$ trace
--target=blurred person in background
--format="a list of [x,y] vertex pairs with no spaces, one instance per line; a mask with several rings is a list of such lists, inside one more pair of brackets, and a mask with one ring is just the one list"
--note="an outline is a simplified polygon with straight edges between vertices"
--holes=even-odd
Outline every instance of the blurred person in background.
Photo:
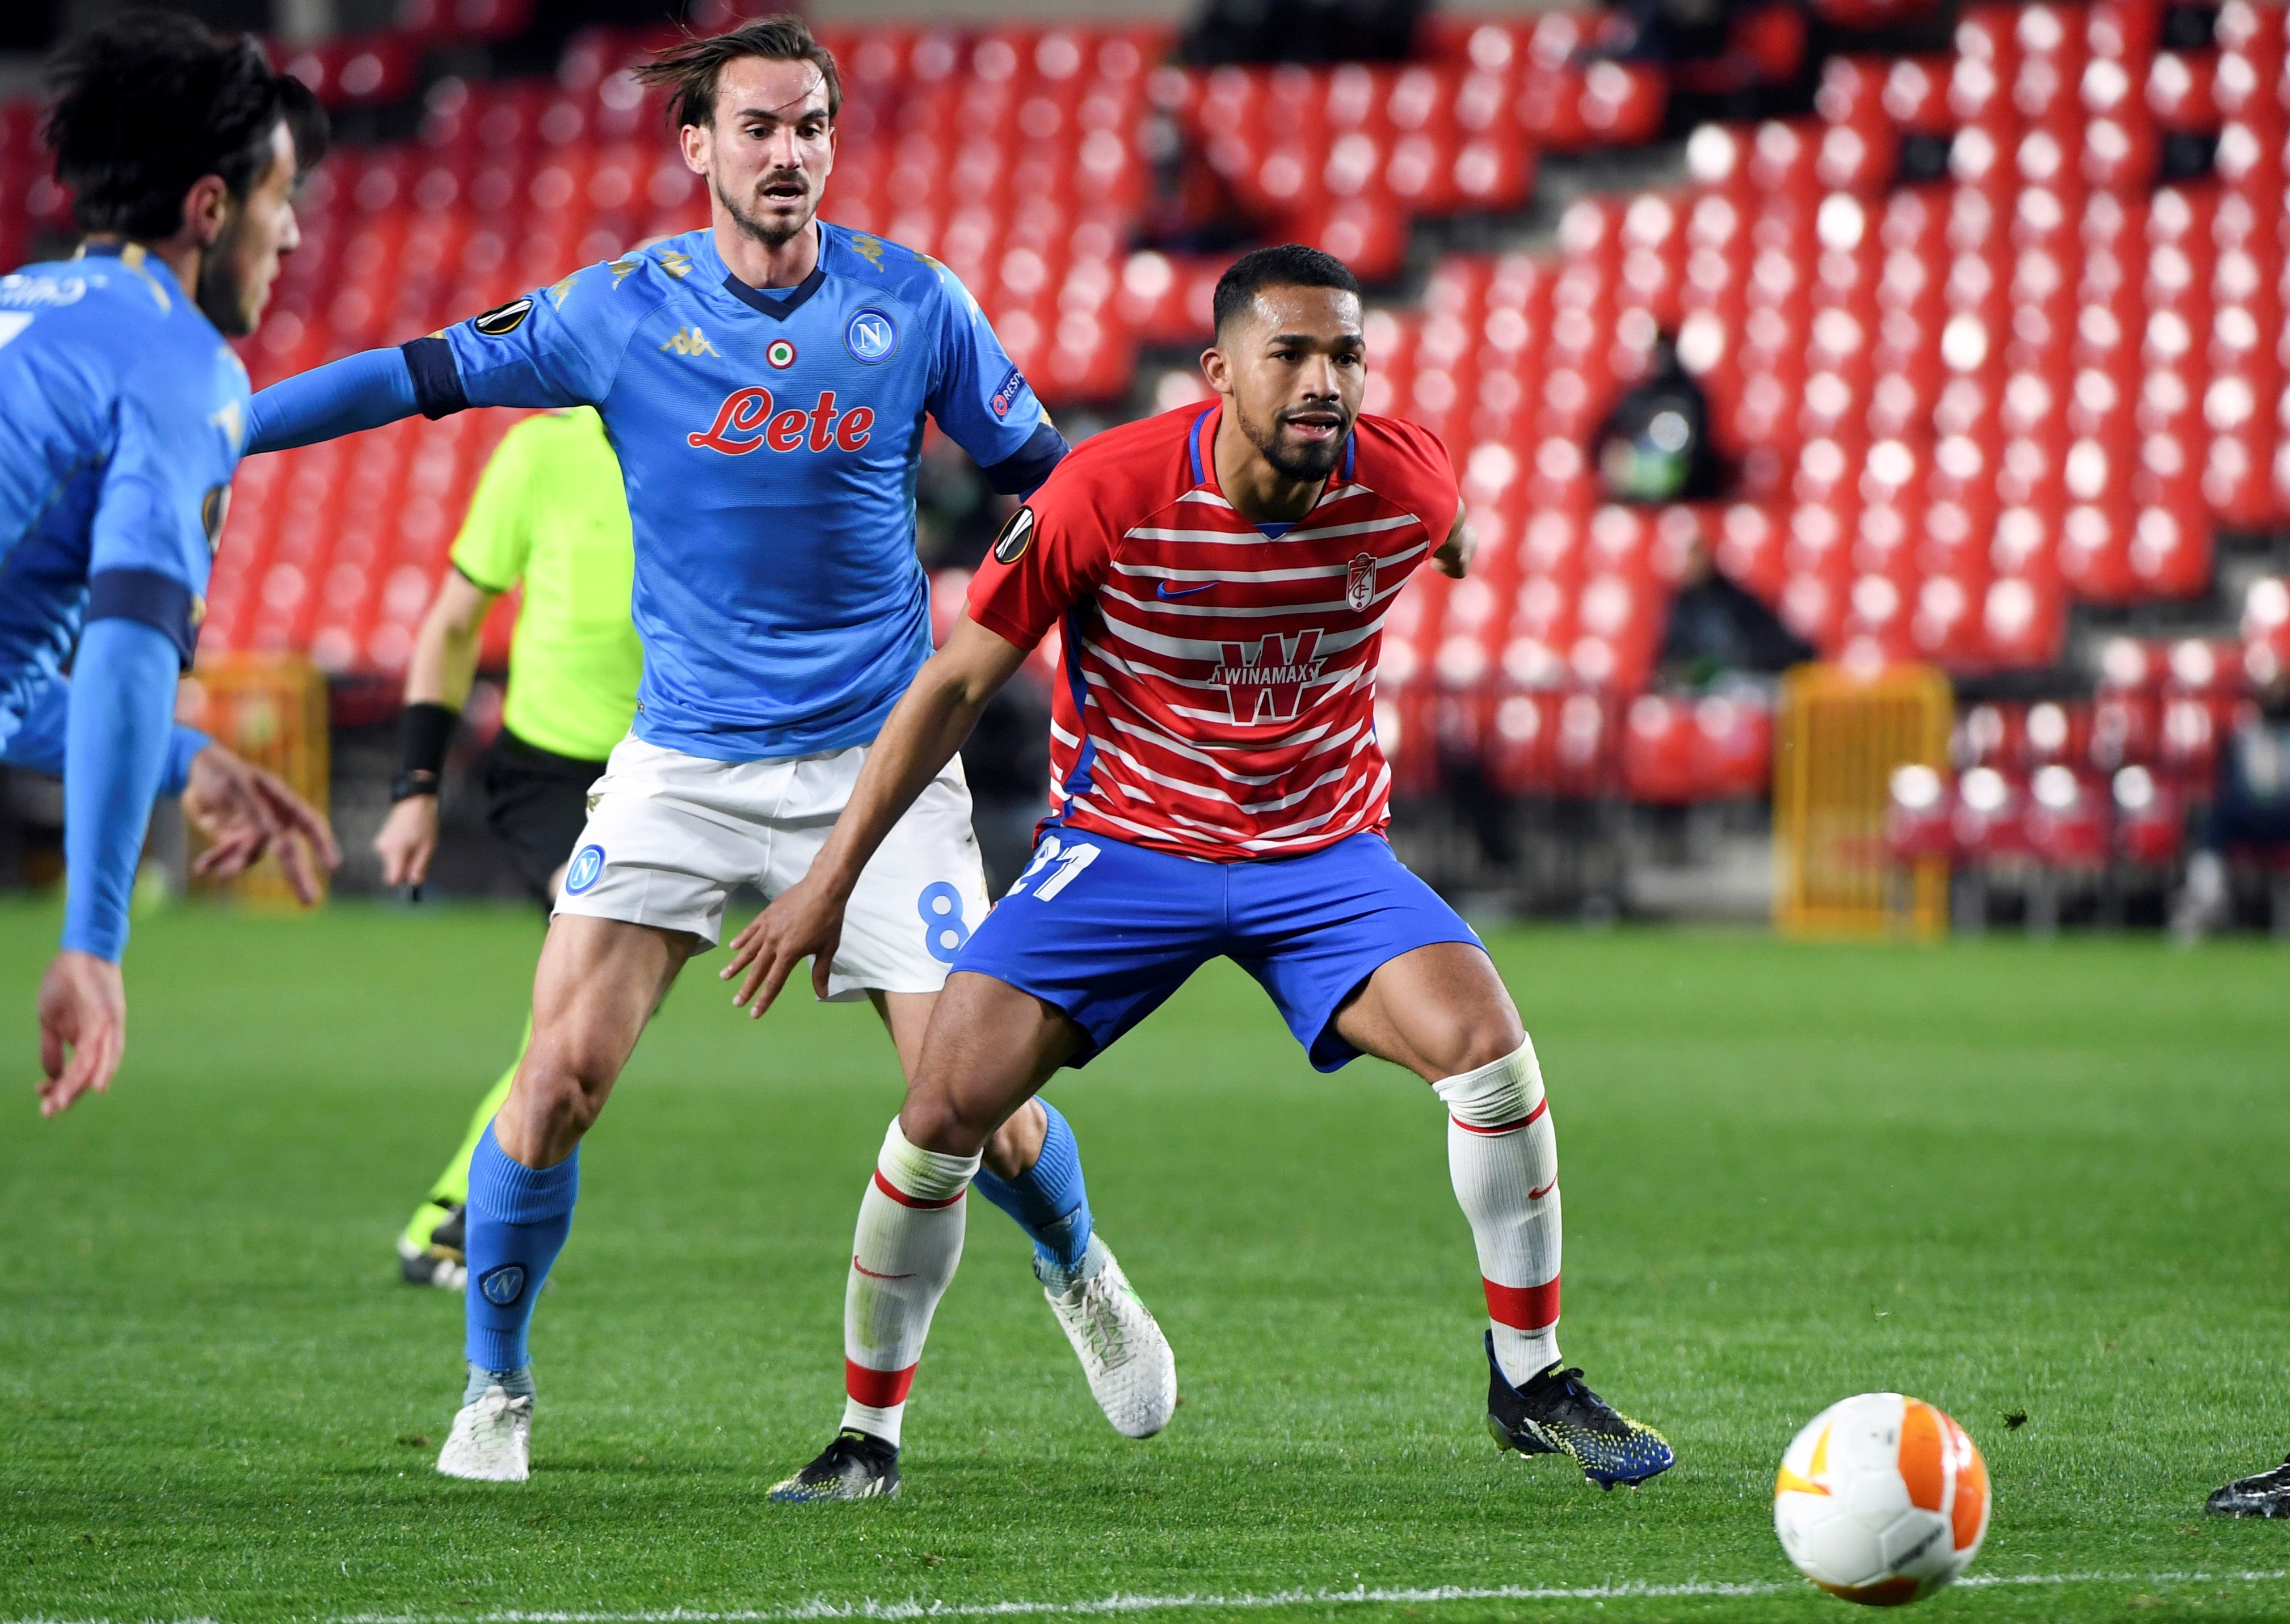
[[124,1050],[127,910],[156,796],[180,794],[186,816],[211,843],[194,872],[228,878],[274,852],[300,900],[314,903],[339,854],[325,820],[282,782],[173,719],[179,677],[190,662],[246,426],[250,382],[226,339],[254,332],[284,256],[300,244],[292,189],[327,146],[325,117],[300,83],[273,71],[252,39],[224,39],[182,18],[138,12],[78,41],[57,58],[45,135],[87,238],[77,259],[30,265],[0,281],[0,761],[64,779],[68,887],[63,939],[37,997],[45,1116],[108,1084]]
[[[1681,364],[1670,337],[1658,333],[1644,349],[1639,379],[1624,392],[1592,438],[1592,453],[1603,492],[1610,501],[1635,507],[1709,501],[1721,494],[1727,473],[1711,442],[1708,398]],[[1717,571],[1707,539],[1697,534],[1688,552],[1669,612],[1656,665],[1664,687],[1704,690],[1728,674],[1773,675],[1814,656],[1812,647],[1789,631],[1769,607]]]
[[[2233,910],[2228,859],[2236,852],[2255,852],[2273,866],[2290,860],[2290,673],[2277,668],[2240,710],[2218,754],[2212,802],[2194,833],[2194,848],[2188,860],[2186,883],[2174,906],[2171,926],[2180,940],[2191,942],[2229,923]],[[2290,1495],[2290,1476],[2286,1478],[2277,1488]]]
[[1730,676],[1773,676],[1815,657],[1815,649],[1791,632],[1768,606],[1718,571],[1705,538],[1697,535],[1689,551],[1671,604],[1656,662],[1661,685],[1675,690],[1705,691]]
[[1592,437],[1593,458],[1607,498],[1616,502],[1657,504],[1709,500],[1718,495],[1725,472],[1710,440],[1709,404],[1703,391],[1680,363],[1673,339],[1658,333],[1641,349],[1638,379],[1621,396]]
[[[504,437],[481,477],[436,596],[418,633],[406,678],[401,764],[391,787],[392,810],[374,841],[385,884],[421,887],[438,842],[439,796],[446,756],[474,682],[484,620],[497,599],[521,584],[524,595],[512,642],[500,729],[482,762],[488,828],[505,844],[545,924],[587,815],[587,795],[634,717],[644,652],[630,613],[635,549],[621,467],[597,412],[583,406],[528,418]],[[510,1087],[532,1036],[529,1015],[517,1054],[479,1103],[460,1147],[418,1206],[396,1243],[404,1280],[459,1290],[466,1280],[465,1219],[470,1159]]]

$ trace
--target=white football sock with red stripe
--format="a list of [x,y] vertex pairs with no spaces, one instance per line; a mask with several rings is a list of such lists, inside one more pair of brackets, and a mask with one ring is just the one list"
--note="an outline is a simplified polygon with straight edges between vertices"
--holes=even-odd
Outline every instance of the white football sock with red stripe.
[[1432,1084],[1451,1115],[1448,1133],[1451,1177],[1456,1196],[1474,1231],[1498,1364],[1513,1385],[1521,1385],[1559,1360],[1556,1332],[1560,1297],[1561,1220],[1554,1131],[1531,1039],[1501,1060]]
[[862,1201],[847,1287],[845,1313],[846,1405],[843,1423],[898,1445],[903,1409],[935,1308],[956,1272],[964,1242],[965,1193],[981,1162],[978,1155],[962,1158],[912,1147],[894,1118]]

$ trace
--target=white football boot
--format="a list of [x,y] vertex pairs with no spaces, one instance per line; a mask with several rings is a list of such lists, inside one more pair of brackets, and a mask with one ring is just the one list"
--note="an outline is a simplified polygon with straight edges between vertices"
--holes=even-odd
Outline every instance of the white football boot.
[[529,1443],[534,1399],[531,1396],[512,1396],[497,1382],[475,1401],[462,1406],[454,1419],[451,1434],[438,1458],[436,1468],[441,1475],[469,1480],[494,1482],[524,1482],[529,1476]]
[[1113,1428],[1127,1438],[1149,1438],[1168,1425],[1178,1400],[1173,1354],[1157,1324],[1100,1236],[1093,1234],[1088,1249],[1101,1263],[1095,1273],[1060,1292],[1045,1286],[1045,1295],[1083,1366],[1093,1396]]

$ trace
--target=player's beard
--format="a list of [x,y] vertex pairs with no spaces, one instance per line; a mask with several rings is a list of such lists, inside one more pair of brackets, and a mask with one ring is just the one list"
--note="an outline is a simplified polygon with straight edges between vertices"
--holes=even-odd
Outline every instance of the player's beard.
[[1324,409],[1334,411],[1342,420],[1342,431],[1320,443],[1293,444],[1281,438],[1282,418],[1277,413],[1269,424],[1257,421],[1245,411],[1236,412],[1244,433],[1277,472],[1288,480],[1301,482],[1325,479],[1335,470],[1351,427],[1351,417],[1338,405]]
[[269,278],[254,284],[244,274],[238,256],[248,226],[244,210],[234,213],[203,255],[194,299],[201,310],[227,337],[244,337],[254,332],[269,292]]
[[[784,224],[784,216],[766,220],[750,212],[731,195],[718,180],[712,182],[716,197],[742,233],[772,249],[779,249],[810,226],[817,212],[818,191],[807,186],[806,204],[791,224]],[[766,177],[765,185],[773,178]]]

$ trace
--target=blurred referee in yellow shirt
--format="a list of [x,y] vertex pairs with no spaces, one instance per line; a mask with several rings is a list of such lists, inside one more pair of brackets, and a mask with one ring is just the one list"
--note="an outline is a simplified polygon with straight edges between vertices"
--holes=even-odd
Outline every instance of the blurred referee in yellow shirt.
[[[632,722],[643,650],[630,617],[634,550],[621,472],[597,412],[584,407],[531,417],[508,432],[480,479],[444,582],[422,624],[407,669],[402,766],[392,786],[393,808],[374,842],[385,884],[421,884],[437,843],[439,776],[474,678],[483,624],[495,599],[522,581],[524,599],[513,638],[500,732],[483,762],[488,827],[512,852],[526,884],[547,915],[587,814],[586,794]],[[404,1280],[459,1290],[464,1284],[462,1216],[471,1152],[507,1093],[517,1068],[513,1059],[479,1104],[459,1149],[417,1208],[397,1243]]]

